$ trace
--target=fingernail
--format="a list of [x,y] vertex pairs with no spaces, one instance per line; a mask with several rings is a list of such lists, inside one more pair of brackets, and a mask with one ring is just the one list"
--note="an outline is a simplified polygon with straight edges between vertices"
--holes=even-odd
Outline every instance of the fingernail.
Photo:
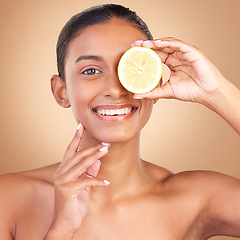
[[154,40],[154,43],[158,43],[163,41],[159,39],[160,40]]
[[105,147],[100,148],[99,151],[102,152],[108,151],[108,147],[105,146]]
[[104,183],[108,185],[110,184],[110,182],[106,180],[103,180]]
[[133,98],[136,99],[143,99],[143,97],[138,95],[134,95]]
[[100,143],[104,146],[110,146],[110,143],[104,142]]
[[143,43],[143,40],[136,40],[135,42],[131,44],[131,47],[137,46],[134,44],[139,44]]
[[150,41],[151,40],[147,40],[142,43],[146,44],[144,43],[149,43]]
[[136,40],[135,43],[142,43],[144,41],[142,40]]
[[78,130],[84,126],[80,123],[79,124],[77,128],[77,130]]

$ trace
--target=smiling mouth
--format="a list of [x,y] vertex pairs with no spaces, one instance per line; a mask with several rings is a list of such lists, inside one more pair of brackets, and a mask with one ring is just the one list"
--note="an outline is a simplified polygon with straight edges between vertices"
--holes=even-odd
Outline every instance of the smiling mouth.
[[128,114],[134,110],[135,108],[136,110],[136,107],[133,107],[129,108],[123,108],[115,110],[116,109],[99,109],[94,111],[101,115],[106,116],[119,116]]
[[107,105],[105,106],[100,106],[92,109],[94,113],[100,116],[105,117],[122,117],[127,116],[131,114],[137,110],[137,107],[133,106],[113,106]]

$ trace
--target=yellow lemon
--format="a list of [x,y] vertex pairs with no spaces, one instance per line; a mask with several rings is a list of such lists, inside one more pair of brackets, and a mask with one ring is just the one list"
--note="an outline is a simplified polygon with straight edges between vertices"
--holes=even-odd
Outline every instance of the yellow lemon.
[[157,54],[151,49],[143,47],[136,47],[131,48],[124,53],[121,58],[119,62],[118,69],[118,73],[119,79],[122,85],[129,91],[135,93],[145,93],[150,91],[155,88],[158,84],[160,80],[162,73],[162,64],[161,60]]

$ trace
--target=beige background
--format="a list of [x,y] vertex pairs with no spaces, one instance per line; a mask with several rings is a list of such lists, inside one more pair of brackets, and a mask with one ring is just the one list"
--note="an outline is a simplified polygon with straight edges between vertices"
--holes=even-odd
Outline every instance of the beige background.
[[[0,166],[0,173],[20,171],[39,167],[60,161],[65,149],[73,135],[76,125],[70,109],[63,109],[55,103],[50,90],[50,81],[51,75],[56,73],[56,64],[55,47],[58,35],[65,22],[74,14],[92,5],[111,2],[107,1],[45,0],[1,0],[0,17],[0,71],[1,77],[0,98],[1,108],[0,129],[1,133],[0,144],[1,151]],[[142,136],[142,157],[145,159],[170,169],[175,172],[194,169],[204,169],[222,172],[240,178],[240,138],[221,118],[204,107],[194,104],[171,100],[161,100],[155,105],[152,118],[144,130]],[[240,37],[240,18],[239,14],[240,6],[240,0],[201,0],[194,1],[180,0],[149,0],[143,1],[131,0],[113,1],[125,5],[136,11],[148,24],[155,38],[167,36],[175,37],[197,46],[212,60],[227,78],[240,87],[239,73]],[[213,239],[231,239],[225,237]]]

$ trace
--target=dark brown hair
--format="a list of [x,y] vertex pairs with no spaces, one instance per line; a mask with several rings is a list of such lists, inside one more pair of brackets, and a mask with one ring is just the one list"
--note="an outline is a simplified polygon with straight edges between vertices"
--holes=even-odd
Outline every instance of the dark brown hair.
[[82,12],[75,15],[68,21],[61,31],[58,39],[57,46],[57,60],[58,72],[60,77],[64,82],[65,78],[64,69],[65,58],[67,51],[67,49],[70,43],[75,37],[79,35],[80,31],[89,26],[109,21],[113,18],[117,18],[122,19],[127,21],[131,24],[136,28],[141,31],[146,35],[149,40],[153,39],[152,35],[149,30],[145,22],[134,12],[127,8],[120,5],[112,4],[104,4],[87,9]]

